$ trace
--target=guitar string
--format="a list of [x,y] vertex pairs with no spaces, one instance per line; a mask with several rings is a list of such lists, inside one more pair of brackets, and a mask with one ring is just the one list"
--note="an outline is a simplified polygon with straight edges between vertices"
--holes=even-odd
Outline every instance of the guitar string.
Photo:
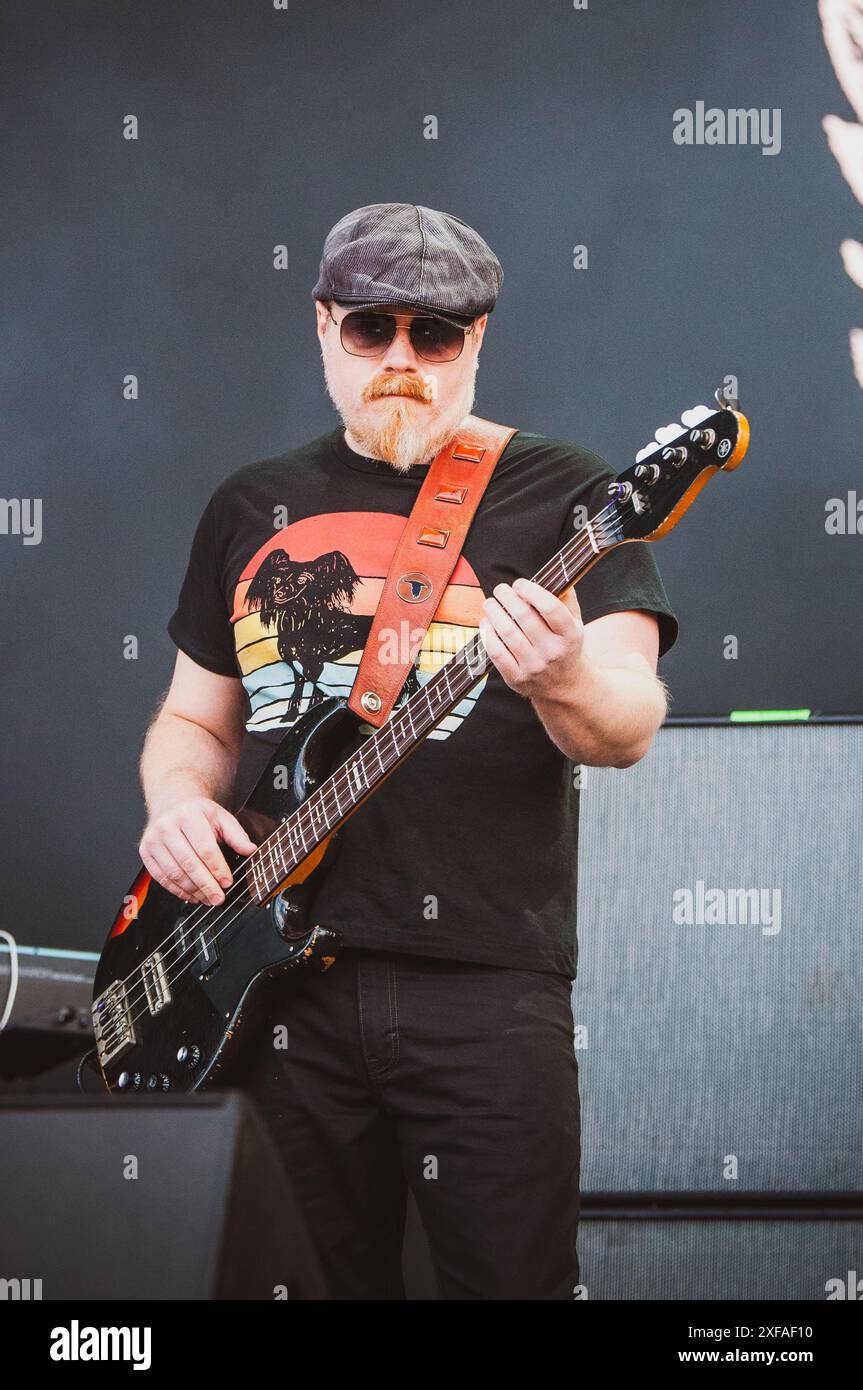
[[[234,914],[231,918],[216,934],[212,939],[214,943],[246,909],[250,905],[263,906],[258,899],[247,893],[248,866],[248,859],[243,866],[247,870],[242,875],[239,881],[235,883],[222,903],[209,905],[201,904],[197,910],[198,916],[197,922],[194,914],[183,922],[169,934],[162,943],[149,953],[148,959],[158,952],[164,952],[166,957],[170,956],[170,951],[165,951],[165,947],[172,937],[176,937],[179,954],[170,964],[175,965],[185,952],[190,949],[185,943],[185,938],[194,923],[196,931],[200,928],[204,919],[219,908],[219,914],[212,923],[213,928],[232,907],[236,907],[239,899],[248,896],[248,902],[243,901],[240,911]],[[584,533],[588,531],[588,527],[594,527],[599,526],[604,533],[606,529],[604,518],[606,514],[614,510],[616,504],[612,503],[595,517],[564,547],[538,572],[538,576],[544,575],[548,571],[562,568],[564,580],[567,576],[567,569],[570,561],[582,558],[579,552],[586,538],[588,541],[587,549],[583,551],[583,559],[595,553],[594,546],[589,542],[589,535],[585,537]],[[329,794],[328,785],[326,782],[320,790],[325,794],[323,798],[329,811],[334,804],[341,817],[342,813],[337,795],[328,802]],[[393,752],[397,755],[390,761],[390,753],[386,754],[388,769],[393,768],[405,754],[399,752],[398,744],[393,738]],[[140,995],[124,1002],[127,1010],[135,1006],[139,1000],[144,1001],[147,995],[146,987],[142,982]],[[187,965],[172,978],[168,983],[175,983],[196,962],[193,954]],[[429,692],[433,681],[437,681],[440,676],[447,668],[450,663],[446,663],[423,688],[423,694]],[[395,721],[391,719],[385,725],[381,726],[380,733],[389,736],[393,735],[393,728]],[[456,660],[463,658],[468,647],[476,644],[478,638],[474,637],[456,656]],[[346,764],[333,773],[328,782],[337,782]],[[431,728],[442,715],[432,710],[428,701],[432,721]],[[308,801],[300,805],[292,816],[305,811],[308,806]],[[146,1010],[142,1011],[129,1020],[133,1024],[138,1018],[143,1017]],[[107,1032],[103,1040],[109,1045],[114,1039]],[[279,837],[284,828],[284,824],[269,839]],[[131,979],[133,971],[119,984],[124,985]],[[168,966],[168,959],[160,961],[160,969]],[[405,705],[396,713],[400,716],[404,715]],[[480,671],[472,685],[483,677]],[[314,825],[310,820],[307,827],[314,831]],[[566,554],[566,563],[561,565],[561,559]],[[286,873],[280,873],[280,879],[284,879]],[[122,1028],[122,1023],[118,1022],[117,1027]],[[442,687],[445,683],[442,679],[440,683]],[[618,506],[618,510],[622,512],[622,507]],[[349,790],[349,785],[345,784],[345,788]],[[567,554],[571,549],[573,554]],[[452,698],[451,690],[448,695]],[[603,533],[603,540],[607,539]],[[312,851],[308,851],[304,858]],[[291,869],[285,870],[288,874]],[[292,868],[299,865],[291,865]],[[625,502],[624,506],[630,505]]]
[[[179,953],[169,965],[174,966],[189,948],[185,941],[188,931],[198,933],[207,917],[218,909],[218,914],[210,925],[214,927],[244,896],[249,898],[212,939],[214,943],[249,905],[264,906],[248,890],[247,886],[251,856],[234,867],[245,869],[221,904],[199,904],[194,913],[172,931],[146,958],[161,952],[166,958],[160,961],[160,969],[168,968],[171,949],[165,949],[174,937]],[[627,511],[635,510],[630,502],[611,502],[595,516],[536,573],[535,582],[541,582],[541,577],[552,571],[561,570],[565,580],[570,562],[596,554],[590,535],[591,529],[598,528],[603,532],[602,539],[607,540],[606,517],[616,510],[620,521]],[[311,818],[310,803],[316,796],[328,813],[334,806],[342,817],[337,788],[340,779],[343,783],[342,790],[350,792],[350,783],[342,776],[345,767],[356,759],[348,759],[346,764],[335,770],[323,785],[319,792],[300,805],[255,852],[259,855],[272,840],[281,841],[288,823],[296,817],[301,824],[308,814],[305,827],[314,834],[315,826]],[[429,696],[434,693],[433,684],[439,681],[442,689],[447,683],[446,673],[450,663],[446,662],[422,689],[432,718],[432,728],[442,715],[432,709]],[[391,761],[389,752],[384,754],[388,764],[385,769],[379,752],[378,760],[382,767],[382,775],[397,764],[405,754],[399,751],[397,742],[393,738],[393,752],[397,755]],[[146,987],[142,982],[140,995],[123,1002],[127,1011],[147,997]],[[379,730],[382,736],[392,736],[396,719],[390,718]],[[462,661],[469,647],[476,645],[479,639],[475,636],[455,656],[454,661]],[[194,964],[194,953],[187,965],[168,981],[173,985]],[[409,716],[404,720],[407,704],[395,712],[400,725],[413,722]],[[282,880],[299,864],[293,864],[278,876]],[[610,544],[600,551],[600,555],[613,546],[619,538],[612,536]],[[118,985],[125,986],[135,972],[130,972]],[[109,1047],[113,1040],[109,1032],[102,1039]],[[145,1009],[130,1019],[131,1024],[144,1015]],[[361,752],[360,758],[369,752],[368,744]],[[482,678],[483,672],[479,672],[473,685]],[[309,850],[304,854],[299,863],[313,851]],[[328,834],[336,828],[337,823],[328,829]],[[272,860],[272,846],[268,852]],[[122,1028],[122,1023],[118,1022],[117,1029]]]

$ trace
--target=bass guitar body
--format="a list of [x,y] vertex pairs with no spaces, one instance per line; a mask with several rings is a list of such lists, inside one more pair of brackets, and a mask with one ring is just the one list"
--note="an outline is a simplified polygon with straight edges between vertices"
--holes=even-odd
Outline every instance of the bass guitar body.
[[[250,892],[245,858],[225,845],[221,847],[234,879],[221,904],[186,903],[142,871],[133,882],[111,929],[95,975],[93,1013],[99,1066],[109,1091],[138,1093],[203,1089],[218,1075],[221,1084],[229,1080],[254,1031],[245,1024],[252,998],[265,981],[286,972],[326,971],[336,958],[342,935],[312,923],[310,913],[312,898],[336,856],[339,831],[331,832],[265,902]],[[361,745],[360,722],[342,698],[330,698],[317,704],[295,723],[278,746],[236,818],[258,845],[300,808],[312,792]]]

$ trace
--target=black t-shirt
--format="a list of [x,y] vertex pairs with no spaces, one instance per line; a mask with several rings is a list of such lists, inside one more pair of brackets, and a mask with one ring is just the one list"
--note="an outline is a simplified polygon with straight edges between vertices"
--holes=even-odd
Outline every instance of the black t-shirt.
[[[575,975],[578,797],[573,764],[554,746],[528,699],[513,692],[494,668],[341,827],[341,848],[314,901],[313,921],[342,930],[346,944]],[[207,670],[242,679],[248,699],[244,737],[231,810],[242,804],[286,730],[315,700],[349,693],[390,560],[429,464],[416,465],[405,474],[349,448],[341,426],[296,449],[237,470],[216,489],[199,521],[179,602],[167,628],[176,645]],[[600,457],[570,442],[519,431],[499,460],[405,691],[408,695],[477,632],[483,600],[499,582],[533,576],[573,534],[573,507],[581,505],[591,517],[605,505],[613,470]],[[648,544],[622,545],[601,558],[575,587],[585,624],[612,611],[649,610],[659,617],[661,655],[677,638],[677,625]],[[293,633],[291,623],[277,623],[282,569],[289,558],[326,574],[318,631]],[[314,687],[304,678],[303,653],[310,668],[321,669]],[[334,569],[352,581],[344,588],[333,582]]]

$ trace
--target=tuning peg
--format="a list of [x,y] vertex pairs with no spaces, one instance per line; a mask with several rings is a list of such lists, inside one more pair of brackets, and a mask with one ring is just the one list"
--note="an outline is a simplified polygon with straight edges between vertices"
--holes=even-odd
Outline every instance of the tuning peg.
[[716,433],[714,429],[710,428],[705,429],[695,428],[690,431],[689,438],[690,443],[697,446],[702,449],[708,449],[712,447],[716,440]]
[[627,481],[623,482],[615,481],[608,485],[608,495],[615,501],[621,503],[627,501],[632,495],[633,491],[632,484]]
[[686,448],[681,446],[673,447],[669,446],[663,450],[662,455],[664,462],[671,464],[674,468],[680,468],[687,460],[688,456]]
[[635,476],[639,479],[641,483],[648,486],[652,485],[658,480],[661,475],[660,467],[655,463],[648,464],[642,463],[635,468]]

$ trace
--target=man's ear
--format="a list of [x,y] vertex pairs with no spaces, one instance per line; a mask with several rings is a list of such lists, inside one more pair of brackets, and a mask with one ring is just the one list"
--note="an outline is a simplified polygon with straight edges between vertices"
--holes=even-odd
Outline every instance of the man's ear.
[[489,314],[486,313],[475,320],[473,333],[476,343],[476,348],[478,352],[482,343],[486,326],[488,322]]
[[315,301],[317,335],[321,341],[329,323],[328,302],[316,299]]

